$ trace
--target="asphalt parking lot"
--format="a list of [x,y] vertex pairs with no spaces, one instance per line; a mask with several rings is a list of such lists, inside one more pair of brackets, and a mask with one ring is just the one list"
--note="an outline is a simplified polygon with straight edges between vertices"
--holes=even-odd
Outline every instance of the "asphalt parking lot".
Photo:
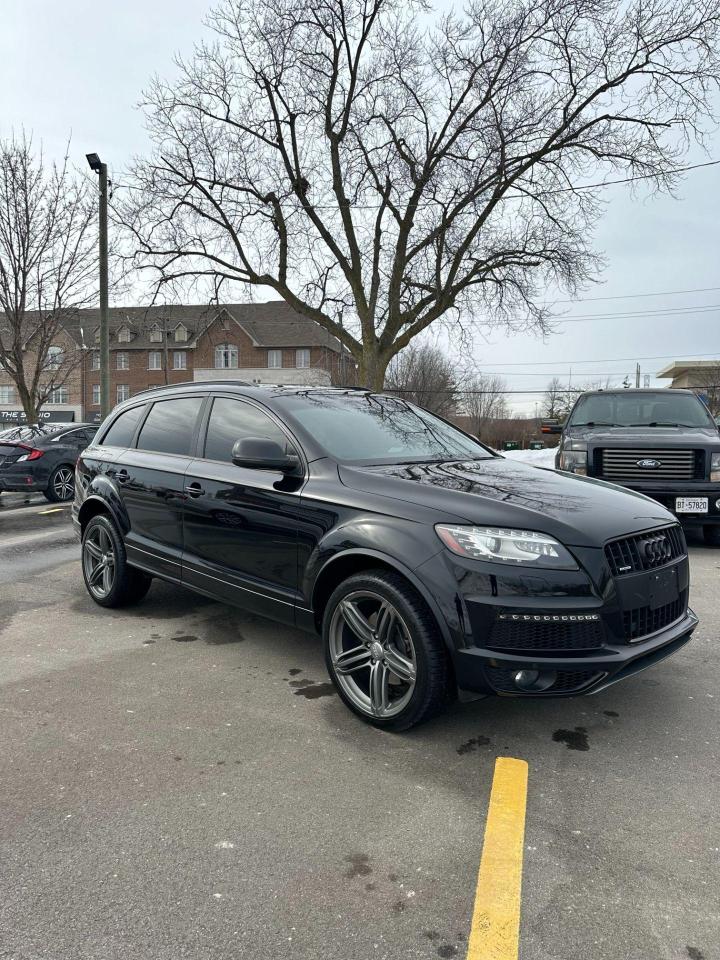
[[694,640],[673,658],[595,697],[558,701],[486,700],[454,707],[446,715],[405,735],[387,735],[357,721],[332,694],[317,639],[156,582],[143,605],[124,613],[97,608],[84,591],[67,507],[3,496],[0,501],[0,957],[15,960],[150,960],[332,957],[341,960],[465,957],[494,763],[498,756],[521,758],[529,764],[522,901],[520,957],[526,960],[715,960],[720,957],[719,718],[720,552],[692,541],[692,604],[702,619]]

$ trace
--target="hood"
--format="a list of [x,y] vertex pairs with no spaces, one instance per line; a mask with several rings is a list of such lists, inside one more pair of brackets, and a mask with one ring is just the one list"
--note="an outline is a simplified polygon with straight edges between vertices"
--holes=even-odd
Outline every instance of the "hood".
[[636,448],[676,447],[686,448],[699,445],[720,447],[720,433],[711,427],[608,427],[604,426],[590,427],[570,427],[565,428],[564,436],[571,439],[588,441],[597,446],[611,445],[616,446],[626,445]]
[[568,545],[598,547],[608,539],[633,533],[675,520],[672,514],[656,502],[642,495],[608,483],[498,457],[472,461],[339,467],[340,479],[346,486],[375,495],[418,504],[447,516],[452,515],[460,521],[480,525],[513,527],[548,533]]

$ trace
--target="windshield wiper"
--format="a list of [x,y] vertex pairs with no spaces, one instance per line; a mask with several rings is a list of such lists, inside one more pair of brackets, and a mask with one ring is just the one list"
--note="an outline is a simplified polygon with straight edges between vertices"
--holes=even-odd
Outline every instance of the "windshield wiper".
[[650,427],[671,427],[692,428],[696,425],[675,422],[663,421],[651,421],[653,422],[641,423],[636,423],[630,424],[630,426],[637,427],[647,426]]
[[611,422],[599,421],[590,421],[585,423],[572,423],[568,425],[571,427],[587,427],[604,426],[617,427],[622,425],[615,423]]

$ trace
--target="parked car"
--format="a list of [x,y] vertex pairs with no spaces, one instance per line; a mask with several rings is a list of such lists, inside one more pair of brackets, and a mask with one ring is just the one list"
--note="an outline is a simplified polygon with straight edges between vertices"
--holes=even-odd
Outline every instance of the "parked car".
[[403,730],[437,712],[456,691],[507,696],[563,696],[595,692],[673,654],[689,640],[698,620],[688,606],[689,568],[682,528],[662,505],[617,487],[508,460],[446,422],[405,401],[360,390],[255,386],[231,381],[161,387],[117,406],[78,461],[73,520],[82,543],[81,568],[87,590],[97,605],[115,607],[141,600],[155,576],[282,622],[321,633],[328,670],[343,702],[363,719],[383,728]]
[[578,398],[565,424],[556,459],[557,468],[579,475],[593,477],[622,485],[654,499],[676,515],[685,527],[702,528],[707,543],[720,547],[720,434],[707,407],[693,391],[679,389],[624,389],[586,392]]
[[80,453],[93,438],[98,429],[97,425],[77,424],[60,426],[43,424],[35,426],[17,426],[0,433],[0,492],[19,491],[27,492],[36,491],[42,492],[48,500],[54,502],[71,500],[74,495],[74,478],[75,464]]

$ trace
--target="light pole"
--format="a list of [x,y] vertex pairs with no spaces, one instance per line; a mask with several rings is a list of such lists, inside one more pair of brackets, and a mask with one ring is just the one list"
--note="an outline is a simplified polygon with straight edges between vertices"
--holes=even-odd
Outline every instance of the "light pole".
[[90,168],[99,175],[99,295],[100,317],[100,385],[101,415],[104,420],[110,410],[110,378],[108,294],[108,186],[107,165],[101,161],[97,153],[91,153],[86,155]]

